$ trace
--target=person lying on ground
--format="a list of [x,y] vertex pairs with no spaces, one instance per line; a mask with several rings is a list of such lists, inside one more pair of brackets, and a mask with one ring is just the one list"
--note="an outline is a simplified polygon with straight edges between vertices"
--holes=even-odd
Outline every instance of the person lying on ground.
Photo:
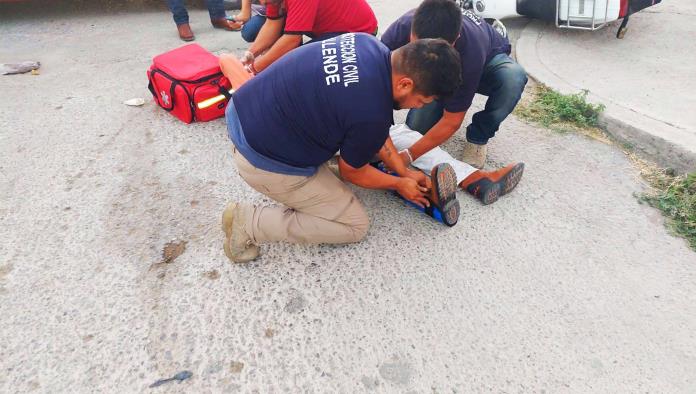
[[307,35],[313,39],[309,42],[319,41],[345,33],[354,32],[377,34],[377,20],[372,10],[365,0],[262,0],[266,7],[266,19],[254,41],[241,60],[250,72],[257,73],[262,71],[285,54],[302,44],[302,36]]
[[510,192],[517,186],[524,172],[524,163],[513,163],[494,171],[485,171],[477,169],[466,163],[455,159],[440,147],[435,147],[413,161],[409,149],[424,137],[419,133],[411,129],[405,124],[391,126],[389,134],[405,165],[411,165],[429,174],[438,164],[445,163],[451,165],[456,175],[456,183],[463,189],[478,199],[485,205],[495,202],[500,197]]
[[[221,68],[236,89],[226,109],[228,134],[233,143],[233,157],[240,175],[251,187],[285,206],[255,205],[231,202],[223,212],[224,250],[231,262],[245,262],[255,259],[259,253],[258,245],[266,242],[319,243],[336,244],[358,242],[366,236],[369,224],[365,209],[347,185],[337,178],[326,164],[339,150],[338,166],[343,179],[363,188],[395,190],[406,199],[420,206],[428,206],[429,179],[421,172],[407,169],[389,138],[389,128],[393,123],[393,109],[416,108],[453,93],[460,83],[461,73],[458,54],[448,43],[439,39],[418,40],[392,52],[371,34],[349,33],[303,46],[286,55],[262,73],[252,78],[244,74],[241,63],[232,56],[221,55]],[[376,154],[397,176],[385,174],[368,164]]]
[[409,111],[406,122],[409,127],[426,135],[409,149],[414,160],[448,140],[461,126],[476,93],[489,96],[484,109],[473,115],[471,124],[467,126],[465,147],[462,160],[479,169],[486,163],[487,143],[517,104],[527,82],[527,76],[523,68],[510,57],[510,43],[479,16],[470,11],[462,12],[454,2],[449,0],[424,0],[417,9],[409,11],[390,26],[381,37],[382,42],[393,50],[419,38],[442,38],[451,43],[461,56],[463,84],[453,96],[445,100],[437,100],[422,108]]

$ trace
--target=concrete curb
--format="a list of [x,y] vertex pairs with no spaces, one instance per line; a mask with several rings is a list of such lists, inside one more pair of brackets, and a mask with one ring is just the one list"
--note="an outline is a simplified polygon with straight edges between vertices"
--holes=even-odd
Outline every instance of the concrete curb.
[[[672,168],[681,173],[690,172],[696,170],[696,137],[681,129],[662,121],[651,118],[615,102],[598,97],[590,92],[588,96],[588,101],[597,104],[602,103],[606,108],[600,118],[600,125],[611,135],[621,142],[626,144],[649,158],[654,160],[661,166]],[[552,70],[544,64],[537,50],[537,44],[542,37],[547,24],[539,21],[532,21],[522,31],[516,45],[516,56],[518,61],[532,78],[559,92],[566,94],[576,93],[584,88],[577,86]]]

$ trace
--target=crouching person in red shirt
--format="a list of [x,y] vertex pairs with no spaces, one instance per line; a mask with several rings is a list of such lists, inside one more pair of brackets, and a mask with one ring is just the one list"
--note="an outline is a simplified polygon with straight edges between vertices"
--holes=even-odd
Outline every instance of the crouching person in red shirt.
[[372,10],[365,0],[261,0],[266,6],[266,20],[252,45],[241,60],[247,66],[248,70],[254,74],[260,72],[288,52],[302,44],[302,36],[307,35],[314,41],[319,41],[346,33],[354,33],[361,32],[375,35],[377,31],[377,20]]

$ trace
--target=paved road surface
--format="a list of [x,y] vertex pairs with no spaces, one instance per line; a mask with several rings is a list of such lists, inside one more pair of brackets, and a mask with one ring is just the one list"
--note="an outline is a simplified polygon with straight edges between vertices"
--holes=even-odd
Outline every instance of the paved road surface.
[[[574,135],[557,135],[510,118],[490,147],[491,166],[521,159],[528,169],[517,191],[486,208],[461,193],[463,212],[459,225],[449,230],[414,211],[386,192],[356,190],[371,216],[372,226],[365,242],[347,246],[303,246],[280,244],[263,247],[263,258],[249,265],[230,265],[222,253],[219,215],[228,200],[265,201],[243,183],[235,171],[222,120],[187,127],[149,103],[140,108],[126,107],[122,100],[147,96],[145,71],[153,55],[180,45],[168,13],[157,12],[4,17],[0,26],[0,62],[36,59],[42,61],[41,75],[0,76],[0,318],[0,392],[149,392],[149,384],[185,369],[194,372],[191,380],[161,386],[151,392],[496,392],[693,392],[696,388],[696,256],[681,239],[669,235],[658,212],[638,204],[634,194],[644,191],[636,170],[617,148]],[[238,34],[211,30],[204,11],[193,11],[192,19],[199,43],[214,51],[243,48]],[[166,243],[186,241],[184,252],[170,264],[160,264]],[[386,1],[373,2],[383,26],[402,11]],[[461,154],[462,132],[446,146],[453,154]]]

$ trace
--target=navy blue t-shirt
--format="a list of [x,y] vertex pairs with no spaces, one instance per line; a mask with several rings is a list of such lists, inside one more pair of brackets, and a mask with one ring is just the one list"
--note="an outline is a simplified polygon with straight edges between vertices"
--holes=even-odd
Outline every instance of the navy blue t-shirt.
[[[509,41],[498,33],[484,20],[469,10],[462,13],[462,24],[460,37],[455,43],[455,48],[460,54],[462,66],[462,85],[454,95],[444,101],[445,109],[449,112],[462,112],[468,110],[479,85],[485,66],[494,56],[504,53],[509,54],[511,49]],[[415,9],[406,13],[391,25],[381,37],[382,42],[393,51],[409,43],[413,18]]]
[[[263,158],[271,159],[264,162],[255,162],[244,154],[244,149],[238,149],[252,164],[265,170],[293,175],[312,175],[318,166],[326,162],[339,150],[344,161],[356,169],[369,163],[386,141],[393,118],[390,51],[372,35],[361,33],[349,33],[333,38],[302,46],[285,55],[264,71],[243,85],[233,96],[233,104],[228,109],[228,129],[235,144],[246,144]],[[244,138],[234,136],[235,110]]]

